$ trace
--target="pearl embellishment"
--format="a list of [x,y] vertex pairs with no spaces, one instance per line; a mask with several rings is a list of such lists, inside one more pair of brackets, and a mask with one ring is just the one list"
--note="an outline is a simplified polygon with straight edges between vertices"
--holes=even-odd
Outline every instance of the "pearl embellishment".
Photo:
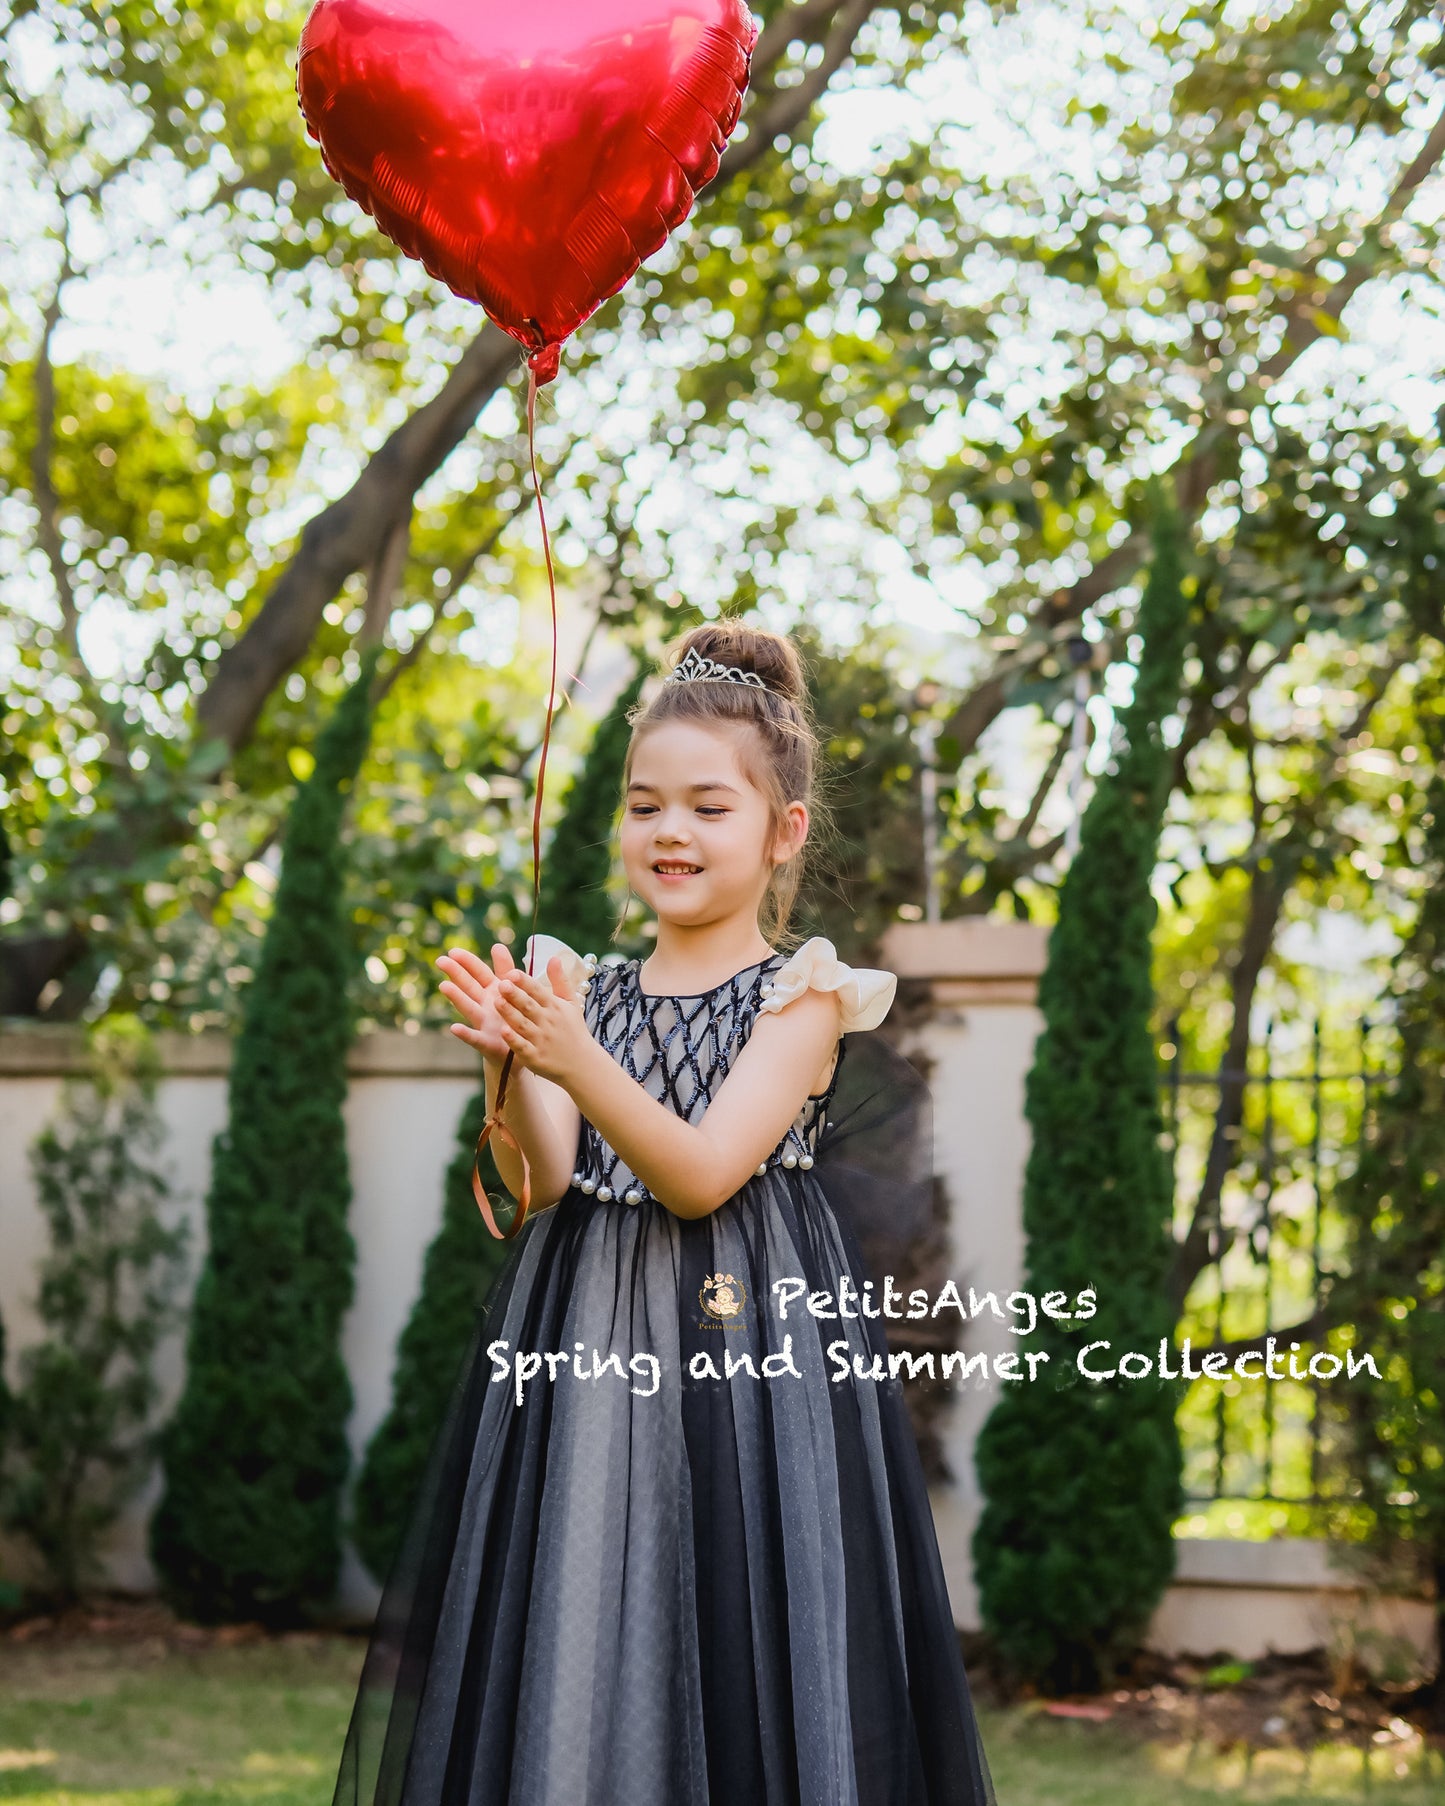
[[611,1201],[614,1195],[610,1187],[602,1185],[598,1187],[596,1195],[599,1201],[604,1202]]
[[760,1163],[756,1169],[756,1172],[759,1176],[765,1174],[767,1170],[767,1161],[765,1160]]
[[803,1154],[799,1161],[799,1165],[804,1169],[810,1169],[814,1163],[814,1157],[810,1154]]
[[625,1194],[625,1202],[630,1205],[636,1205],[640,1203],[642,1199],[642,1192],[638,1189],[634,1187],[628,1189]]
[[585,1193],[591,1195],[596,1189],[596,1180],[588,1178],[581,1181],[581,1190]]
[[796,1153],[790,1150],[782,1155],[782,1164],[788,1168],[792,1168],[796,1166],[798,1162],[798,1157]]

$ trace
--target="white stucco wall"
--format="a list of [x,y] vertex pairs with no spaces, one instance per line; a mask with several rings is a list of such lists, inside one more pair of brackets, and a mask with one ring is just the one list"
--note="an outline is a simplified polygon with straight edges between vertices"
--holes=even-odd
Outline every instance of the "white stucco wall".
[[[415,1036],[387,1031],[361,1037],[352,1053],[345,1117],[353,1192],[350,1221],[357,1248],[354,1298],[343,1327],[343,1352],[355,1395],[347,1432],[356,1466],[388,1406],[395,1343],[417,1293],[425,1250],[440,1225],[444,1172],[454,1153],[457,1123],[479,1079],[476,1056],[446,1034]],[[29,1170],[28,1148],[59,1105],[64,1078],[79,1056],[78,1038],[71,1030],[12,1025],[0,1037],[0,1312],[7,1332],[7,1377],[16,1382],[21,1352],[41,1333],[32,1300],[46,1232]],[[206,1249],[204,1211],[213,1136],[224,1125],[230,1046],[223,1036],[161,1037],[165,1073],[157,1099],[167,1138],[161,1164],[172,1186],[169,1221],[185,1217],[192,1225],[192,1281]],[[158,1469],[119,1522],[108,1543],[108,1579],[119,1588],[145,1592],[155,1583],[145,1544],[145,1526],[162,1488]],[[157,1417],[168,1415],[181,1391],[185,1341],[179,1332],[162,1344],[155,1369],[163,1391]],[[348,1548],[339,1604],[347,1616],[365,1616],[373,1609],[377,1588]],[[30,1571],[24,1546],[0,1540],[7,1570],[22,1575]]]
[[[957,922],[898,925],[889,932],[882,961],[902,977],[926,983],[932,1002],[926,1019],[904,1046],[931,1059],[936,1163],[951,1199],[949,1273],[966,1299],[969,1285],[1005,1300],[1023,1279],[1022,1184],[1028,1144],[1023,1089],[1041,1022],[1034,1000],[1046,949],[1046,932],[1029,924]],[[351,1224],[357,1247],[355,1295],[343,1329],[343,1349],[355,1392],[349,1432],[355,1470],[389,1403],[394,1344],[416,1296],[424,1253],[440,1222],[442,1177],[454,1151],[456,1125],[479,1077],[476,1057],[444,1032],[412,1036],[387,1030],[362,1036],[353,1051],[346,1117],[353,1189]],[[1328,1567],[1323,1545],[1181,1542],[1178,1577],[1156,1612],[1148,1640],[1162,1650],[1250,1656],[1313,1646],[1354,1623],[1407,1637],[1433,1665],[1433,1616],[1420,1602],[1367,1601]],[[0,1033],[0,1307],[8,1337],[7,1373],[15,1381],[20,1353],[39,1333],[31,1302],[45,1232],[29,1174],[27,1149],[56,1108],[64,1075],[80,1054],[75,1031],[10,1023]],[[163,1036],[160,1102],[175,1211],[192,1220],[194,1267],[204,1251],[204,1207],[212,1138],[224,1121],[229,1045],[222,1036]],[[963,1384],[948,1410],[943,1447],[956,1480],[931,1489],[939,1542],[956,1621],[966,1629],[979,1623],[969,1544],[982,1505],[971,1458],[975,1439],[1005,1380],[990,1377]],[[145,1525],[161,1488],[158,1472],[128,1510],[108,1545],[108,1578],[116,1587],[145,1592],[154,1580],[145,1551]],[[336,1615],[359,1622],[371,1615],[379,1589],[348,1550]],[[967,1324],[964,1347],[989,1357],[1018,1348],[1021,1339],[987,1311]],[[184,1342],[177,1334],[161,1350],[162,1416],[180,1394]],[[11,1573],[27,1573],[24,1549],[0,1543],[0,1556]]]

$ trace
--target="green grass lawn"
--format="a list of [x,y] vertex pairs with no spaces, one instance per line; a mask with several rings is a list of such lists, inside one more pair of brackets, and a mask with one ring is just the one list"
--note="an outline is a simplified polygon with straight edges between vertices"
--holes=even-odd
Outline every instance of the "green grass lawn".
[[[24,1800],[28,1806],[177,1806],[195,1800],[265,1801],[268,1806],[328,1806],[363,1652],[360,1640],[318,1636],[218,1647],[174,1648],[163,1640],[0,1643],[0,1799]],[[1309,1752],[1265,1749],[1246,1762],[1244,1751],[1142,1741],[1107,1724],[1052,1719],[1032,1706],[980,1713],[1001,1806],[1174,1806],[1185,1803],[1366,1801],[1386,1806],[1436,1806],[1445,1796],[1445,1762],[1437,1752],[1428,1775],[1419,1741],[1372,1747],[1367,1777],[1361,1749],[1323,1744]]]
[[1104,1725],[1053,1720],[1025,1707],[1001,1713],[980,1712],[985,1742],[1001,1806],[1231,1806],[1237,1802],[1271,1802],[1273,1806],[1293,1806],[1306,1802],[1371,1802],[1378,1806],[1440,1806],[1445,1797],[1445,1757],[1423,1749],[1419,1741],[1369,1750],[1368,1769],[1362,1748],[1322,1743],[1310,1749],[1219,1750],[1211,1744],[1142,1741]]
[[188,1650],[168,1648],[160,1639],[128,1644],[101,1641],[0,1648],[0,1799],[52,1806],[75,1800],[161,1806],[204,1799],[263,1800],[276,1806],[322,1806],[331,1800],[339,1755],[363,1652],[359,1640],[327,1637]]

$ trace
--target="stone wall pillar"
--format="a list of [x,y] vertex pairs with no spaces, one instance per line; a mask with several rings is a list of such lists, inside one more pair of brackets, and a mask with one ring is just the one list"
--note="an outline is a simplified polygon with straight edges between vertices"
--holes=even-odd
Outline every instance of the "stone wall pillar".
[[[1040,925],[962,918],[936,923],[897,923],[885,934],[881,963],[899,975],[898,1024],[900,1048],[927,1068],[934,1105],[935,1166],[949,1197],[949,1274],[967,1305],[969,1288],[994,1295],[1007,1316],[1006,1296],[1023,1284],[1022,1184],[1028,1146],[1023,1090],[1041,1023],[1035,996],[1045,960],[1048,929]],[[941,1445],[953,1479],[929,1487],[955,1619],[963,1629],[978,1628],[979,1616],[969,1543],[982,1506],[973,1464],[973,1444],[1003,1385],[991,1374],[959,1383],[945,1413]],[[988,1309],[968,1321],[960,1341],[966,1352],[994,1355],[1018,1349],[1024,1339]]]

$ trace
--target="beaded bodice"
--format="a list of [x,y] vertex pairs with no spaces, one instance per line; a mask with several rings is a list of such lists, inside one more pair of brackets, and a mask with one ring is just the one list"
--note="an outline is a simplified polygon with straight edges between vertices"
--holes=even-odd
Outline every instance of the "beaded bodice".
[[[692,1123],[699,1120],[722,1084],[754,1024],[761,1004],[769,993],[771,976],[784,962],[786,955],[777,952],[710,990],[693,996],[651,995],[642,991],[639,959],[605,963],[593,970],[584,1002],[584,1018],[595,1039],[653,1096]],[[602,1202],[640,1203],[651,1193],[584,1117],[573,1183]],[[760,1175],[771,1165],[812,1167],[847,1042],[840,1038],[837,1063],[825,1092],[808,1097],[783,1139],[757,1170]]]

